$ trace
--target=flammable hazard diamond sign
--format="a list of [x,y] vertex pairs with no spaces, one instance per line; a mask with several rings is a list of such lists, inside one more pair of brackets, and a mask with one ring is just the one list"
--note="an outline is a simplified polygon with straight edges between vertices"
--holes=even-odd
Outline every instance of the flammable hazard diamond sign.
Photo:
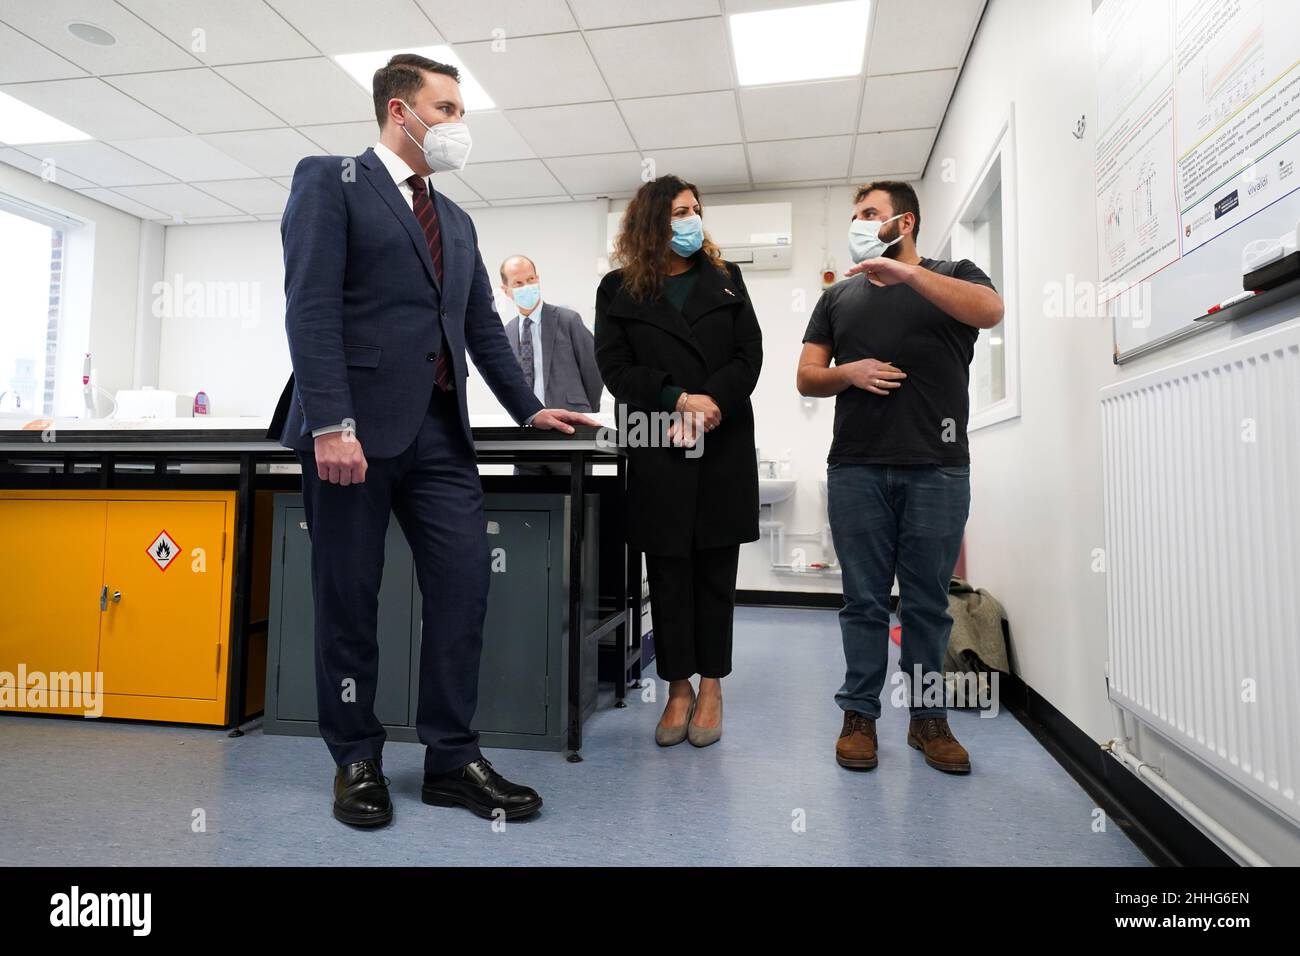
[[161,570],[165,571],[180,552],[180,547],[164,528],[155,538],[148,547],[147,551],[150,557]]

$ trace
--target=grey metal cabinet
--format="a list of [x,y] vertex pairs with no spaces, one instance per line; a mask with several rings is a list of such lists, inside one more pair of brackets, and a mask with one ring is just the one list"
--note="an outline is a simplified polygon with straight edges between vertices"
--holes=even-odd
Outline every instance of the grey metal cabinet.
[[[563,750],[570,705],[567,668],[568,628],[568,497],[556,494],[499,494],[484,495],[491,573],[480,670],[478,708],[473,722],[484,746]],[[264,732],[316,735],[316,714],[310,548],[300,495],[284,494],[275,497]],[[379,678],[375,709],[391,740],[414,741],[423,608],[411,553],[395,518],[389,527],[379,605]],[[583,658],[580,704],[584,717],[595,704],[597,647],[593,645]],[[594,564],[597,535],[591,534],[584,558]],[[594,503],[586,520],[595,521]]]
[[[295,639],[281,640],[276,666],[268,675],[268,689],[274,677],[277,690],[276,715],[285,720],[315,722],[318,714],[314,676],[314,644],[310,627],[314,619],[311,577],[311,549],[301,499],[296,504],[277,499],[276,520],[276,543],[282,550],[276,565],[278,581],[272,596],[270,615]],[[395,520],[389,526],[385,546],[385,565],[379,603],[378,637],[379,649],[379,676],[376,692],[376,715],[384,725],[405,723],[409,709],[408,670],[404,660],[409,655],[411,643],[411,596],[413,589],[413,560]]]

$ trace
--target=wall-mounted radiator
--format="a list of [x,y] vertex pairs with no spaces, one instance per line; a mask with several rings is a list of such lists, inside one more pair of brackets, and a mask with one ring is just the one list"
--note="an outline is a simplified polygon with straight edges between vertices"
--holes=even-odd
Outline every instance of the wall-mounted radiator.
[[1110,696],[1113,701],[1285,815],[1300,821],[1300,524],[1300,322],[1235,341],[1222,349],[1102,389],[1106,558],[1108,583]]

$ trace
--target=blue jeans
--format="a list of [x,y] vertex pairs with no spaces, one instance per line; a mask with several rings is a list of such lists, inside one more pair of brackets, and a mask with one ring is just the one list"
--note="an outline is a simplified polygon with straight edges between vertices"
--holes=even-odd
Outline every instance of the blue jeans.
[[925,676],[941,674],[952,624],[948,609],[948,586],[960,549],[970,502],[969,466],[834,464],[828,465],[828,513],[834,546],[841,566],[845,605],[839,614],[846,664],[846,681],[835,697],[841,708],[880,718],[880,699],[888,664],[889,599],[894,576],[899,579],[902,634],[901,667],[913,695],[908,704],[913,718],[946,716],[943,697],[924,699],[912,678],[918,665]]

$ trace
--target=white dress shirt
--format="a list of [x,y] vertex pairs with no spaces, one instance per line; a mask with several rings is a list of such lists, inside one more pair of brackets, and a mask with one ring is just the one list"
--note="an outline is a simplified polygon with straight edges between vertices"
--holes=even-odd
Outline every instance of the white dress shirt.
[[[414,193],[408,179],[416,174],[402,158],[382,142],[377,142],[373,147],[374,152],[394,181],[409,208],[413,209]],[[312,436],[317,437],[324,434],[348,430],[347,425],[341,424],[323,426],[312,430]],[[433,190],[429,181],[430,177],[425,177],[426,188],[432,200]],[[531,425],[535,415],[526,420],[525,425]],[[535,328],[535,341],[539,341],[539,334]],[[541,355],[539,346],[534,355]],[[543,400],[539,393],[539,400]]]

